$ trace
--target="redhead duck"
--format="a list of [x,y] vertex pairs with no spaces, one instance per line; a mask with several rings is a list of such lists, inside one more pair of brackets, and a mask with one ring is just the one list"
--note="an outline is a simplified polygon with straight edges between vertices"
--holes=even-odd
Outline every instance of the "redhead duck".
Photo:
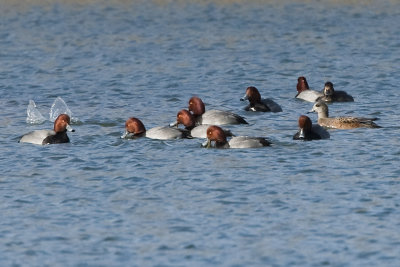
[[300,129],[299,130],[293,137],[294,140],[303,140],[307,141],[323,139],[327,139],[331,136],[330,135],[324,128],[319,125],[312,125],[312,123],[309,117],[304,115],[299,116],[298,124]]
[[213,110],[205,111],[205,106],[202,100],[198,97],[194,96],[195,97],[190,98],[188,105],[188,110],[191,111],[195,119],[197,125],[205,124],[214,125],[239,124],[248,124],[244,118],[236,114],[230,112],[218,110]]
[[[206,131],[209,126],[204,124],[196,126],[194,116],[188,111],[184,109],[183,109],[177,113],[176,121],[175,122],[170,124],[170,126],[174,126],[178,127],[179,123],[180,124],[184,125],[186,130],[190,131],[190,135],[193,137],[198,138],[206,138]],[[226,136],[233,136],[233,135],[230,130],[226,129],[223,129],[224,132]]]
[[328,82],[325,83],[323,91],[323,96],[320,97],[316,100],[318,101],[331,102],[354,102],[354,98],[350,95],[349,95],[344,91],[335,91],[333,85],[333,83],[328,81]]
[[273,100],[269,99],[261,99],[261,96],[257,88],[253,86],[249,86],[246,90],[244,97],[240,99],[242,101],[249,100],[249,105],[244,109],[247,111],[252,111],[271,112],[282,112],[282,108],[276,103]]
[[[264,138],[258,137],[250,137],[244,136],[234,137],[228,142],[225,134],[223,130],[218,126],[213,125],[208,127],[207,132],[207,141],[202,145],[208,148],[212,147],[219,148],[256,148],[260,147],[269,146],[270,142]],[[213,147],[212,142],[215,142]]]
[[313,107],[309,112],[314,112],[318,113],[318,124],[323,127],[339,129],[350,129],[363,127],[370,128],[382,128],[373,122],[378,118],[373,118],[351,117],[341,117],[329,118],[328,106],[323,102],[316,102]]
[[298,94],[294,97],[310,102],[315,102],[318,98],[323,96],[323,93],[321,92],[316,91],[309,88],[307,81],[305,77],[301,76],[302,77],[298,77],[297,90]]
[[25,143],[29,143],[41,145],[51,144],[66,143],[70,142],[69,138],[66,132],[69,131],[74,132],[70,125],[70,117],[66,114],[60,114],[57,118],[54,123],[54,130],[37,130],[29,133],[23,136],[18,142]]
[[166,140],[175,139],[186,138],[190,138],[189,132],[181,129],[167,127],[169,126],[164,126],[156,127],[146,131],[144,124],[137,118],[131,117],[126,121],[125,126],[125,133],[120,138],[134,139],[140,137],[146,137],[152,139]]

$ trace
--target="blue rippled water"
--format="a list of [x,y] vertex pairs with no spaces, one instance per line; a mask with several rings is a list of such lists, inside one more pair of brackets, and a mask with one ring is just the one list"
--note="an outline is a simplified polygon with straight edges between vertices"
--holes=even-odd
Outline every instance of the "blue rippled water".
[[[0,214],[0,266],[7,266],[388,266],[400,266],[400,200],[399,129],[400,2],[395,1],[91,1],[0,0]],[[125,120],[132,115],[140,118],[148,128],[170,123],[192,95],[203,97],[207,107],[230,110],[246,117],[251,125],[230,127],[236,135],[266,136],[274,145],[264,149],[213,150],[200,148],[200,139],[164,141],[146,139],[120,140]],[[333,81],[337,90],[345,90],[356,98],[354,103],[334,103],[329,106],[331,115],[379,116],[382,129],[331,130],[331,139],[311,142],[296,142],[291,139],[297,128],[297,118],[311,109],[312,104],[295,99],[297,76],[306,76],[311,87],[320,90],[326,80]],[[51,105],[58,95],[63,98],[73,113],[75,133],[69,133],[71,143],[41,147],[17,142],[21,135],[32,130],[52,127],[50,120],[41,125],[26,124],[26,109],[30,99],[35,101],[39,110],[47,117]],[[272,98],[283,107],[283,113],[247,114],[239,100],[249,85],[257,86],[263,96]],[[309,114],[315,123],[316,114]]]

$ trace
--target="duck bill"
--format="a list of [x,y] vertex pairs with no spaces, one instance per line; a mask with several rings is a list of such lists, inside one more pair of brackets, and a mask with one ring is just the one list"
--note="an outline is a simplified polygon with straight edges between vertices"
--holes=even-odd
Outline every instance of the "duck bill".
[[304,139],[305,138],[305,134],[303,129],[300,129],[299,136],[299,138]]
[[178,127],[179,123],[176,121],[171,123],[168,125],[171,127]]
[[123,135],[120,137],[123,139],[127,138],[132,134],[127,131],[125,131]]
[[246,94],[239,100],[242,101],[248,100],[248,95]]
[[68,124],[67,123],[66,130],[71,132],[75,132],[75,130]]
[[328,87],[324,87],[324,95],[327,96],[332,96],[333,94],[333,93],[332,89]]
[[211,140],[207,138],[207,140],[206,141],[202,143],[202,147],[209,148],[211,147]]

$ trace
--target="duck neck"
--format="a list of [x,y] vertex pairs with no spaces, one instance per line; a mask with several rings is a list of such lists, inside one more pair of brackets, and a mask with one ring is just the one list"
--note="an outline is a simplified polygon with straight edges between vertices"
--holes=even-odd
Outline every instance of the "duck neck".
[[227,141],[221,142],[216,141],[215,143],[215,147],[218,148],[229,148],[229,143]]
[[202,114],[192,114],[195,119],[198,119],[202,117]]
[[45,138],[42,142],[43,145],[50,144],[65,143],[69,143],[70,141],[66,131],[62,131],[64,132],[58,132],[54,135],[51,135]]
[[195,125],[191,125],[189,126],[185,126],[185,129],[189,131],[190,131],[195,128]]
[[138,133],[133,136],[140,137],[144,137],[146,135],[146,131],[145,131]]
[[260,101],[253,99],[250,101],[248,102],[250,102],[249,105],[252,109],[253,108],[257,105],[256,104],[260,103]]
[[329,116],[328,111],[322,111],[324,110],[318,112],[318,117],[319,119],[324,118],[328,118]]

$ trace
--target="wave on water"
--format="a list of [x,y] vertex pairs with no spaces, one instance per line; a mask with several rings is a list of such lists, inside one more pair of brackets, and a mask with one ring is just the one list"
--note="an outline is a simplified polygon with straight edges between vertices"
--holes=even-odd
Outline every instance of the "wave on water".
[[29,100],[29,103],[27,109],[27,115],[26,122],[29,124],[40,124],[44,123],[46,119],[45,118],[40,112],[37,108],[35,103],[34,100]]
[[53,122],[55,121],[57,117],[61,114],[66,114],[70,116],[71,119],[72,117],[72,113],[65,102],[61,97],[57,97],[53,103],[50,109],[49,118],[50,121]]

